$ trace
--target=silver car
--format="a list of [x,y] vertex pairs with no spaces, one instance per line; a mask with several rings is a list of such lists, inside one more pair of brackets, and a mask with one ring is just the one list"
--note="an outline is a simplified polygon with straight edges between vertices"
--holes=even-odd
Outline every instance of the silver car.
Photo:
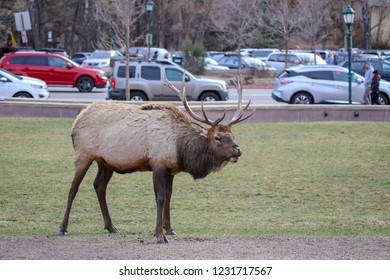
[[[327,65],[314,65],[312,66],[299,66],[288,68],[275,78],[274,83],[274,89],[272,93],[272,98],[279,102],[284,102],[292,104],[313,104],[324,103],[349,104],[348,69],[339,66]],[[351,85],[352,90],[351,99],[353,104],[363,104],[363,96],[365,89],[363,82],[364,78],[354,72]],[[390,83],[383,80],[380,81],[380,91],[378,101],[380,105],[388,105],[390,98]]]

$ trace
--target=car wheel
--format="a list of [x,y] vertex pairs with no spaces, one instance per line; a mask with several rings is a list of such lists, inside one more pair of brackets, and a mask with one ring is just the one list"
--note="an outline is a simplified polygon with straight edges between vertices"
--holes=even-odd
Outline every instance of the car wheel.
[[25,92],[18,92],[20,93],[16,93],[13,97],[18,98],[33,98],[29,93]]
[[81,77],[80,77],[77,82],[77,87],[80,92],[91,92],[95,85],[94,86],[94,82],[92,78],[85,76]]
[[379,93],[378,97],[377,104],[382,105],[389,105],[389,100],[387,96],[381,93]]
[[140,102],[147,101],[148,101],[148,100],[145,94],[141,92],[137,91],[133,91],[135,92],[131,92],[130,97],[130,101]]
[[215,93],[211,92],[207,92],[203,94],[202,94],[199,100],[200,101],[210,102],[211,101],[220,101],[220,100],[219,96]]
[[291,100],[290,104],[313,104],[313,102],[312,98],[309,94],[302,92],[294,95]]

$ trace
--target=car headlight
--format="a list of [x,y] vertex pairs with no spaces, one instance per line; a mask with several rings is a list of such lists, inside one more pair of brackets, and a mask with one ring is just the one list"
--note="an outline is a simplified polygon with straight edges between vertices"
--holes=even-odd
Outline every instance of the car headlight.
[[97,71],[97,75],[100,77],[106,77],[106,73],[103,71],[99,71],[98,73]]
[[30,84],[33,88],[40,89],[44,88],[43,87],[42,85],[34,84]]
[[226,82],[222,82],[224,83],[221,83],[221,86],[223,90],[228,90],[228,86]]

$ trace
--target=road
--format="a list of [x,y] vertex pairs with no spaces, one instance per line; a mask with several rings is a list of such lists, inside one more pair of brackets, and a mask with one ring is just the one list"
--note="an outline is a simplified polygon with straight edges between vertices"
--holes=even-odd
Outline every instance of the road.
[[[96,89],[89,93],[83,93],[79,92],[76,88],[66,87],[49,87],[50,95],[51,93],[50,99],[55,100],[78,100],[82,101],[86,100],[91,101],[105,100],[107,97],[107,89]],[[272,89],[257,89],[252,88],[248,89],[244,89],[243,96],[243,100],[247,102],[250,98],[253,104],[274,104],[283,105],[280,103],[278,103],[271,98]],[[231,88],[229,92],[230,97],[229,101],[236,101],[238,97],[236,89]]]

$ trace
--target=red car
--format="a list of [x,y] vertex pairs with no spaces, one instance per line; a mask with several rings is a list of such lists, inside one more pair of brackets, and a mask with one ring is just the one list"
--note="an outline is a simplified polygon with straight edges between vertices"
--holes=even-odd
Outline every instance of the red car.
[[37,78],[43,80],[49,85],[69,85],[75,87],[77,87],[80,92],[91,92],[94,87],[98,88],[102,88],[106,87],[108,79],[104,71],[96,68],[87,67],[83,67],[75,63],[71,60],[63,56],[54,53],[34,52],[18,52],[16,53],[7,53],[0,61],[0,67],[15,74]]

